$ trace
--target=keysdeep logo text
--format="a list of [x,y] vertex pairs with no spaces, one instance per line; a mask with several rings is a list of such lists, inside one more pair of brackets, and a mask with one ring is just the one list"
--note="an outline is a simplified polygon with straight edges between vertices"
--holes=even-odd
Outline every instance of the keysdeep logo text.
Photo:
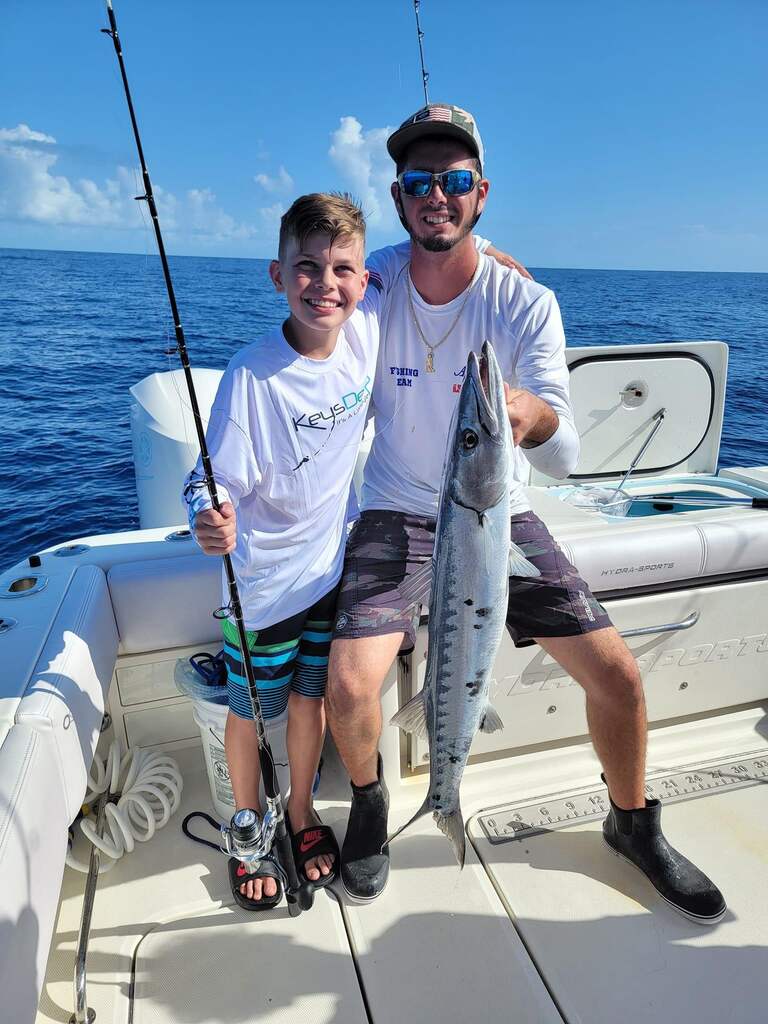
[[366,401],[370,398],[370,376],[366,376],[361,390],[348,392],[340,397],[338,401],[327,407],[311,413],[303,413],[297,417],[292,417],[294,429],[298,433],[300,427],[324,430],[328,429],[327,423],[333,426],[347,413],[353,415],[361,409]]

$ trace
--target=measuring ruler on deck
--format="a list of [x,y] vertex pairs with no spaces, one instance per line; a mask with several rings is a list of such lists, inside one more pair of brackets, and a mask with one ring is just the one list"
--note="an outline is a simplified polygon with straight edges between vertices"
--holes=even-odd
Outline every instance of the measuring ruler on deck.
[[[605,817],[610,807],[606,786],[597,789],[565,797],[508,805],[490,813],[477,815],[486,836],[492,844],[511,842],[571,826],[575,824]],[[763,753],[705,767],[698,766],[652,779],[645,786],[647,799],[660,799],[667,803],[709,795],[715,792],[755,785],[768,782],[768,754]]]

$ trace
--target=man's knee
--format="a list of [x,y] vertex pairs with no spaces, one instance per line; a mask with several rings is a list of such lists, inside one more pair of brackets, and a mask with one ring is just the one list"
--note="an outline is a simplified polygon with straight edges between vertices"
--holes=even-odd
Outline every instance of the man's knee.
[[644,702],[643,682],[636,660],[618,635],[617,642],[603,659],[592,684],[607,697],[619,699],[626,704],[641,706]]
[[382,636],[349,640],[335,640],[331,648],[326,695],[326,706],[331,715],[347,714],[369,703],[378,701],[382,685],[399,647],[402,633]]
[[339,666],[334,670],[329,669],[329,673],[325,695],[326,707],[329,713],[337,716],[351,713],[371,698],[370,688],[360,674],[356,672],[347,666]]

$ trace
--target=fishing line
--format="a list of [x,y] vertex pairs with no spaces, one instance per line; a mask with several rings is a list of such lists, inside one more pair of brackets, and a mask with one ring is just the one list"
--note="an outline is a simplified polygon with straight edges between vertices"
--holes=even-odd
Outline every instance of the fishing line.
[[[279,782],[266,731],[251,661],[248,639],[232,559],[227,553],[223,558],[232,618],[237,630],[239,644],[257,736],[262,777],[268,805],[267,817],[272,817],[275,830],[274,839],[289,882],[286,891],[289,913],[293,916],[310,907],[313,901],[313,883],[299,881],[282,805]],[[146,202],[151,216],[174,326],[176,342],[186,381],[196,429],[205,481],[213,508],[220,513],[221,507],[199,408],[182,325],[162,235],[150,177],[148,172],[129,86],[112,1],[107,0],[107,12],[110,28],[101,30],[112,39],[119,66],[131,124],[142,173],[143,193],[136,198]]]

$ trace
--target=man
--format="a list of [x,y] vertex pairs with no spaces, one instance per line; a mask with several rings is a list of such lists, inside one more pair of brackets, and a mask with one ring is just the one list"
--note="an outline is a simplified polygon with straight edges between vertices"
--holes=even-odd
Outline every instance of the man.
[[[382,725],[379,693],[397,651],[412,644],[414,608],[405,607],[397,586],[431,555],[445,439],[468,351],[491,339],[508,386],[507,405],[515,448],[511,536],[542,573],[536,580],[511,578],[507,626],[515,642],[532,638],[584,688],[590,733],[609,789],[612,806],[603,830],[609,846],[641,869],[669,904],[693,920],[708,923],[722,918],[726,906],[715,884],[666,842],[660,828],[660,804],[645,801],[644,780],[647,725],[643,689],[636,663],[605,612],[528,505],[521,484],[528,477],[525,459],[551,477],[565,477],[576,467],[579,445],[569,401],[564,333],[557,303],[551,291],[477,252],[471,233],[486,203],[490,183],[482,176],[483,148],[473,116],[453,106],[431,104],[410,117],[387,141],[398,170],[391,196],[411,241],[411,263],[400,273],[383,312],[379,367],[373,393],[377,431],[365,469],[361,517],[349,539],[330,661],[327,700],[328,722],[353,786],[352,808],[342,854],[342,878],[349,896],[374,899],[385,886],[390,864],[386,847],[388,797],[381,778],[377,747]],[[386,249],[369,261],[373,286],[388,267]]]

